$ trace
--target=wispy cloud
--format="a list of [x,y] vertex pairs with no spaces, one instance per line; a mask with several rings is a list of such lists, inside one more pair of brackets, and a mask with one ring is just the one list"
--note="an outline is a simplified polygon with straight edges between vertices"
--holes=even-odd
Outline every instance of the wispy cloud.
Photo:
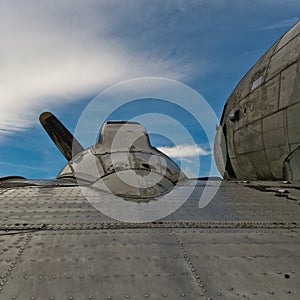
[[190,169],[192,168],[186,167],[184,170],[185,175],[190,178],[194,178],[199,177]]
[[198,145],[176,145],[178,146],[170,147],[158,147],[159,150],[167,155],[172,158],[182,159],[186,161],[190,161],[191,162],[189,159],[200,156],[205,156],[210,154],[211,153],[207,151]]
[[5,166],[7,166],[11,168],[21,169],[25,168],[26,169],[34,170],[38,170],[41,168],[28,166],[27,165],[14,163],[10,163],[2,161],[0,161],[0,165]]
[[260,29],[263,30],[271,30],[283,28],[287,27],[291,27],[292,26],[299,21],[299,18],[297,17],[296,17],[288,19],[280,20],[270,25],[266,26]]
[[[81,1],[64,1],[60,2],[42,1],[38,3],[34,1],[16,2],[3,1],[0,5],[0,34],[1,38],[0,63],[0,135],[6,135],[12,132],[21,130],[35,123],[39,112],[60,105],[65,105],[86,96],[99,92],[104,88],[119,81],[142,76],[163,76],[175,79],[181,79],[191,72],[191,66],[185,62],[176,58],[176,54],[170,55],[163,55],[153,47],[152,51],[144,51],[137,41],[133,44],[124,40],[124,26],[137,15],[141,18],[139,9],[142,5],[136,8],[131,4],[129,10],[126,3],[119,2],[113,6],[107,2],[89,1],[87,6]],[[128,37],[135,32],[127,32]],[[144,28],[137,29],[142,33]],[[132,25],[128,30],[134,30]]]

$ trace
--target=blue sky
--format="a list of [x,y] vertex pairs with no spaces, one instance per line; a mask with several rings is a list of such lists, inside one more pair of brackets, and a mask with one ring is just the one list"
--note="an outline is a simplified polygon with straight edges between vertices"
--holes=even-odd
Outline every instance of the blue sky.
[[[219,118],[227,98],[240,79],[267,49],[299,19],[300,1],[279,1],[275,0],[255,1],[154,1],[30,1],[0,1],[0,34],[1,38],[0,59],[0,176],[15,175],[22,175],[28,178],[54,178],[66,162],[38,123],[38,115],[44,111],[51,111],[73,132],[81,113],[93,98],[107,88],[124,80],[148,76],[156,76],[177,80],[191,87],[203,96],[215,111]],[[190,124],[190,130],[199,148],[196,152],[201,155],[200,175],[207,176],[212,157],[205,152],[210,152],[207,139],[202,129],[196,130],[194,125]],[[151,104],[156,105],[158,111],[163,108],[163,104],[157,104],[147,101],[129,109],[125,106],[112,114],[113,118],[128,119],[134,112],[139,113],[144,109],[147,114],[151,109]],[[190,148],[183,148],[186,154],[185,169],[191,173],[195,173]],[[157,147],[174,145],[166,139],[157,134],[152,136],[152,141]],[[178,137],[177,145],[187,145],[185,139]],[[182,122],[189,122],[190,118],[182,114]]]

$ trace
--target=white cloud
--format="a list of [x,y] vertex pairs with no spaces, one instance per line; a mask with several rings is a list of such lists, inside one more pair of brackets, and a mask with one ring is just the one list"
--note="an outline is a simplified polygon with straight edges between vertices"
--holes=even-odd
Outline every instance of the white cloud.
[[192,171],[189,167],[187,167],[184,169],[184,173],[187,177],[192,178],[194,178],[199,177],[193,172]]
[[282,28],[289,27],[293,26],[295,23],[299,21],[299,18],[297,17],[293,17],[295,18],[280,20],[270,25],[263,27],[262,30],[269,30],[278,29]]
[[167,155],[172,158],[176,158],[186,160],[184,161],[192,162],[192,161],[188,159],[191,158],[201,156],[205,156],[210,154],[211,153],[207,151],[198,145],[176,145],[178,146],[170,147],[157,147],[159,150]]
[[9,168],[21,170],[25,169],[38,170],[41,168],[39,167],[33,167],[23,164],[25,165],[17,163],[12,163],[0,161],[0,165],[4,166],[8,166]]
[[[36,122],[38,113],[44,110],[53,109],[53,106],[64,105],[77,100],[85,96],[100,92],[104,88],[119,81],[142,76],[163,76],[175,79],[182,79],[191,71],[189,65],[182,63],[178,64],[172,57],[165,59],[155,52],[135,51],[135,46],[124,42],[121,33],[127,32],[123,29],[119,35],[114,32],[127,22],[122,18],[122,10],[126,5],[121,3],[113,8],[108,3],[102,2],[100,6],[95,1],[83,2],[55,1],[29,1],[23,2],[5,1],[0,4],[0,34],[1,38],[0,61],[0,134],[4,135],[26,128]],[[123,18],[133,17],[128,9]],[[131,13],[139,13],[133,9]]]

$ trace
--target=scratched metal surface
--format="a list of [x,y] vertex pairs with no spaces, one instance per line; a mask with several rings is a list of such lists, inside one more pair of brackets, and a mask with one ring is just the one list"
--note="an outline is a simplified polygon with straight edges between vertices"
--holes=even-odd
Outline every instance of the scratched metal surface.
[[[300,116],[300,99],[299,95],[300,73],[300,22],[298,22],[263,55],[241,80],[232,93],[225,105],[219,130],[223,129],[226,140],[226,148],[224,142],[221,146],[225,152],[228,151],[227,171],[224,178],[252,179],[267,178],[297,180],[300,173],[299,166],[299,153],[300,136],[299,132]],[[222,165],[217,159],[220,173],[223,174]],[[229,160],[232,167],[229,167]]]
[[[97,211],[82,195],[79,188],[71,183],[65,183],[41,181],[8,181],[0,183],[0,299],[160,299],[300,299],[300,244],[299,237],[300,203],[300,185],[295,183],[269,182],[222,182],[215,199],[203,209],[198,208],[199,197],[205,185],[205,181],[199,181],[193,194],[181,208],[169,216],[156,222],[139,224],[124,223],[113,220]],[[186,184],[177,188],[175,195],[180,198],[183,190],[192,188]],[[218,183],[211,180],[209,184],[212,188]]]

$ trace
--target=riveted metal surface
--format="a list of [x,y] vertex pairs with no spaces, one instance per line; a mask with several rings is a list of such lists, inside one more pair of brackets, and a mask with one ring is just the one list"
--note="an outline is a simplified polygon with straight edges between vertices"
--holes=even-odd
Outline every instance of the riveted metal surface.
[[[297,172],[286,172],[285,160],[300,143],[298,131],[300,120],[298,109],[300,85],[300,21],[295,26],[291,29],[274,45],[265,54],[244,77],[237,86],[229,98],[224,108],[220,126],[226,134],[226,150],[224,144],[220,146],[228,153],[230,162],[226,165],[232,167],[233,171],[224,173],[223,166],[217,159],[218,168],[225,176],[240,179],[298,180]],[[299,158],[295,156],[290,162],[290,169],[298,170]]]
[[[300,220],[300,211],[299,200],[295,201],[279,196],[272,192],[263,192],[259,189],[265,185],[257,183],[251,185],[246,183],[240,183],[222,182],[221,186],[218,191],[213,201],[203,209],[199,209],[198,205],[199,197],[204,187],[199,184],[188,201],[178,210],[165,219],[168,220],[183,220],[198,221],[202,220],[215,221],[246,221],[253,222],[258,221],[263,222],[267,221],[282,222],[292,222]],[[283,184],[284,189],[288,186],[292,187],[294,185],[290,185]],[[214,189],[213,182],[211,188]],[[298,191],[294,187],[293,191]],[[272,187],[270,184],[266,186]],[[279,184],[278,189],[281,189]]]
[[292,106],[287,109],[287,120],[288,134],[288,138],[290,146],[290,151],[294,151],[299,145],[298,141],[300,140],[300,133],[298,125],[298,121],[300,113],[300,103],[297,104]]
[[264,148],[262,136],[262,125],[260,120],[247,125],[246,131],[247,131],[245,134],[245,129],[236,131],[234,137],[235,141],[236,153],[238,154],[242,154],[251,152],[255,152],[261,150]]
[[299,102],[300,101],[299,96],[299,63],[295,63],[282,72],[281,77],[280,99],[279,104],[279,108],[284,108]]
[[3,279],[7,276],[8,269],[12,266],[12,262],[14,262],[18,254],[20,249],[24,244],[24,237],[16,235],[4,235],[1,231],[0,236],[0,278]]
[[209,292],[209,296],[215,299],[222,296],[225,299],[299,299],[300,295],[299,277],[300,267],[300,254],[299,229],[286,231],[276,230],[259,230],[255,231],[243,230],[235,230],[231,231],[219,230],[181,230],[175,230],[176,236],[182,245],[186,254],[194,269],[199,272],[200,279],[204,287]]
[[18,299],[50,299],[72,299],[96,299],[178,299],[183,298],[196,299],[200,293],[200,289],[177,244],[168,230],[144,230],[94,231],[42,232],[34,234],[30,243],[24,251],[24,259],[18,263],[12,273],[14,278],[7,281],[4,288],[1,292],[1,299],[10,299],[14,297]]
[[0,299],[148,299],[262,299],[299,299],[298,287],[300,267],[299,249],[300,189],[299,183],[277,182],[222,181],[215,197],[205,208],[199,209],[199,200],[204,188],[213,189],[218,187],[219,181],[199,181],[181,183],[173,194],[174,199],[181,197],[187,189],[196,188],[183,206],[169,216],[155,222],[145,223],[126,223],[111,219],[95,209],[84,197],[77,186],[51,185],[44,181],[40,187],[37,180],[32,186],[1,188],[0,201]]
[[278,112],[270,116],[263,119],[263,126],[264,130],[263,134],[264,144],[266,148],[266,155],[268,160],[270,164],[271,173],[277,178],[283,178],[283,162],[289,149],[287,147],[288,144],[285,125],[285,115],[284,111],[278,111]]
[[7,189],[4,188],[0,188],[0,194],[1,194],[5,192],[6,192]]
[[0,231],[1,248],[0,253],[0,299],[9,299],[1,295],[7,284],[9,280],[13,280],[14,278],[13,274],[14,270],[19,262],[22,261],[22,257],[23,253],[31,239],[31,234],[23,235],[13,236],[14,233],[11,232],[8,234]]
[[[196,186],[194,191],[188,200],[182,207],[163,220],[168,221],[249,221],[293,222],[300,219],[299,208],[299,200],[292,200],[287,197],[294,193],[298,193],[299,185],[291,184],[277,184],[278,188],[282,187],[291,189],[292,193],[283,197],[278,196],[275,192],[268,192],[267,187],[272,188],[277,183],[258,183],[250,184],[239,182],[222,182],[214,200],[203,209],[199,209],[198,203],[201,195],[206,183],[205,181],[199,181]],[[43,224],[72,223],[76,224],[109,222],[114,223],[119,222],[111,219],[95,209],[84,197],[78,187],[55,187],[51,188],[39,187],[27,187],[23,188],[8,189],[5,193],[0,194],[1,208],[0,216],[1,216],[0,224],[14,224],[18,223],[35,224]],[[174,199],[182,196],[184,191],[193,187],[183,185],[178,187],[176,191],[173,195]],[[218,183],[212,182],[208,183],[207,189],[217,189]]]
[[294,63],[299,59],[299,52],[300,36],[299,23],[298,26],[298,31],[297,36],[294,37],[287,43],[282,48],[275,52],[271,59],[269,67],[267,74],[267,78],[271,78],[275,75],[276,75]]
[[[44,221],[57,223],[58,222],[75,222],[86,218],[86,220],[94,221],[99,220],[99,213],[83,196],[79,187],[48,187],[32,186],[22,188],[8,189],[5,193],[0,195],[2,203],[1,214],[4,221],[8,219],[18,222],[22,221],[27,223],[38,222],[44,223]],[[110,220],[109,218],[101,214],[101,220],[106,221]]]

